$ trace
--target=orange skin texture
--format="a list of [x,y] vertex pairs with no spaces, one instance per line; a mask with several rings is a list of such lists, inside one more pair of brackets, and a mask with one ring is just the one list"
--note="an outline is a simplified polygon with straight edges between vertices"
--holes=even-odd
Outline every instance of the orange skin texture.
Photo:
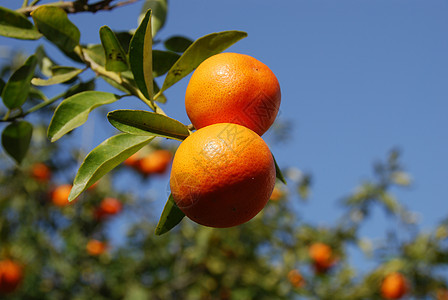
[[324,273],[329,269],[335,264],[336,260],[333,254],[331,247],[323,243],[317,242],[311,245],[309,249],[309,255],[313,262],[313,265],[317,273]]
[[394,272],[387,275],[383,280],[381,284],[381,294],[383,298],[388,299],[399,299],[405,295],[408,290],[408,285],[405,278],[402,274],[397,272]]
[[199,129],[183,141],[177,150],[173,162],[170,179],[171,192],[174,200],[181,210],[192,220],[202,225],[221,228],[236,226],[250,220],[262,210],[268,201],[274,187],[276,175],[274,163],[271,152],[266,144],[259,135],[247,128],[236,124],[220,123]]
[[304,286],[305,285],[305,281],[303,277],[299,271],[295,269],[294,269],[288,272],[288,279],[293,286],[297,288],[300,288]]
[[138,165],[139,170],[144,174],[148,175],[153,174],[161,174],[165,173],[172,159],[172,155],[169,151],[165,150],[157,150],[140,159]]
[[50,180],[51,176],[51,172],[47,165],[46,165],[43,163],[36,163],[32,165],[31,169],[31,173],[32,177],[38,181],[43,182],[47,182]]
[[51,199],[54,205],[61,207],[71,204],[68,200],[69,195],[72,187],[73,186],[69,184],[65,184],[63,185],[57,186],[53,191],[51,195]]
[[102,254],[106,251],[107,247],[107,244],[103,242],[96,240],[89,240],[86,246],[86,250],[88,253],[89,254],[93,256],[97,256]]
[[23,274],[22,269],[16,262],[9,260],[2,260],[0,263],[0,293],[5,294],[15,291],[21,282],[23,278]]
[[274,73],[264,64],[251,56],[234,53],[221,53],[208,58],[200,64],[193,74],[186,89],[185,105],[188,116],[195,128],[199,129],[212,124],[221,123],[233,123],[242,125],[254,131],[261,136],[268,130],[275,120],[280,106],[281,98],[280,85]]

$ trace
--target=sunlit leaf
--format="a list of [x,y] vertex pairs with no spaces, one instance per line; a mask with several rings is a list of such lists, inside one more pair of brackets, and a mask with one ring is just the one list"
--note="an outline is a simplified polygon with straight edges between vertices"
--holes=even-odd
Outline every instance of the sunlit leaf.
[[46,38],[57,46],[66,53],[71,53],[78,44],[79,46],[80,38],[80,32],[76,26],[69,20],[66,13],[63,9],[53,6],[41,6],[33,11],[31,15],[38,29]]
[[169,231],[181,222],[185,215],[179,208],[176,204],[171,194],[170,195],[166,203],[158,223],[155,232],[156,235],[161,235]]
[[74,181],[72,189],[68,200],[71,201],[79,196],[83,191],[125,160],[130,156],[135,153],[151,141],[154,137],[130,135],[128,134],[119,134],[104,141],[90,152],[85,158],[79,169]]
[[48,79],[34,78],[31,81],[32,84],[38,86],[47,86],[62,83],[70,80],[74,78],[84,71],[83,69],[79,69],[72,67],[65,67],[62,69],[63,68],[59,68],[54,72],[58,74],[53,76]]
[[110,93],[95,91],[86,91],[74,95],[62,101],[55,111],[50,123],[48,130],[48,136],[52,142],[57,140],[64,135],[75,128],[79,127],[87,121],[89,113],[94,109],[99,106],[112,103],[119,99],[117,95]]
[[14,72],[4,87],[2,93],[2,99],[6,107],[10,109],[18,108],[22,106],[25,102],[28,97],[28,93],[30,88],[30,83],[34,73],[37,63],[37,59],[35,55],[31,55],[27,60],[23,66],[22,66]]
[[129,60],[132,72],[137,86],[145,97],[151,100],[153,95],[152,59],[152,46],[151,23],[150,21],[151,17],[151,10],[148,10],[146,14],[135,33],[131,41],[129,53]]
[[151,31],[153,38],[157,33],[164,25],[166,18],[168,6],[167,8],[167,0],[146,0],[142,7],[142,11],[139,20],[139,24],[142,21],[147,11],[150,9],[152,10],[151,27]]
[[94,45],[90,45],[86,48],[83,48],[84,55],[86,55],[90,58],[97,64],[104,67],[106,63],[106,60],[104,50],[102,45],[100,44],[96,44]]
[[106,62],[105,67],[107,71],[121,72],[125,71],[129,69],[127,61],[127,57],[125,52],[121,46],[121,45],[114,33],[108,26],[104,26],[100,28],[100,34],[101,42],[105,52]]
[[178,52],[182,53],[183,52],[193,43],[193,41],[185,37],[181,36],[173,36],[165,41],[164,44],[165,48],[171,51]]
[[25,121],[21,121],[19,122],[14,122],[10,124],[3,130],[2,135],[2,145],[4,149],[16,162],[20,164],[25,156],[28,150],[30,143],[32,135],[33,130],[33,126],[29,123]]
[[16,12],[7,8],[0,6],[0,35],[13,38],[30,40],[34,40],[38,39],[42,36],[30,21],[22,14]]
[[247,36],[247,33],[240,31],[225,31],[223,32],[213,33],[197,39],[183,54],[168,72],[161,89],[155,98],[161,93],[186,76],[196,68],[198,67],[201,62],[211,56],[219,53],[226,49],[241,39]]
[[187,127],[178,121],[163,115],[151,112],[138,110],[117,110],[109,113],[108,118],[111,124],[118,129],[123,132],[136,135],[159,136],[183,141],[189,135],[189,131]]

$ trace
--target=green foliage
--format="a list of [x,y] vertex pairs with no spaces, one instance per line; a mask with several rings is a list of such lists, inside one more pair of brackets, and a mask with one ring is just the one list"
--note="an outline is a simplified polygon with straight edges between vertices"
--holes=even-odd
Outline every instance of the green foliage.
[[24,158],[28,150],[32,136],[33,126],[29,122],[23,121],[10,123],[2,132],[2,144],[6,152],[10,155],[20,164]]
[[22,39],[27,39],[34,40],[38,39],[42,36],[36,29],[33,25],[26,17],[21,14],[9,9],[4,7],[0,7],[0,35],[13,38]]
[[185,215],[179,208],[176,204],[171,194],[170,194],[164,208],[159,221],[156,228],[155,233],[156,235],[160,235],[165,233],[173,229],[176,225],[180,223],[185,216]]

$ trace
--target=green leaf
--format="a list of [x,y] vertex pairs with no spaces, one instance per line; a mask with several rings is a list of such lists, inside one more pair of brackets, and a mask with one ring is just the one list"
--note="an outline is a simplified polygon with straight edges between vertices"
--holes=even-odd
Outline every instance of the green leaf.
[[153,75],[154,77],[158,77],[164,75],[173,65],[179,58],[181,56],[178,54],[173,52],[157,50],[153,50],[152,52],[153,58]]
[[105,67],[107,71],[121,72],[125,71],[129,69],[127,61],[127,57],[125,52],[121,46],[121,45],[114,33],[110,28],[106,26],[102,26],[100,29],[100,36],[101,42],[105,52],[106,62]]
[[41,72],[44,76],[51,77],[54,73],[50,70],[57,64],[50,58],[49,58],[44,49],[42,45],[40,45],[40,46],[36,48],[35,54],[37,58],[38,62],[38,66]]
[[152,61],[152,46],[151,23],[150,21],[151,17],[151,10],[148,10],[144,18],[135,33],[131,41],[129,55],[130,66],[137,86],[146,98],[151,100],[153,95]]
[[193,43],[193,41],[185,37],[181,36],[173,36],[165,41],[164,44],[165,48],[171,51],[178,52],[182,53],[183,52]]
[[[166,103],[167,99],[163,93],[161,94],[160,94],[158,98],[153,100],[162,103]],[[153,81],[154,93],[158,93],[160,90],[160,89],[156,81],[154,79]]]
[[124,31],[120,32],[114,32],[121,46],[124,50],[127,54],[128,53],[130,44],[130,42],[133,36],[130,32]]
[[146,0],[142,8],[141,14],[139,18],[139,24],[142,20],[147,11],[150,9],[152,10],[151,27],[151,33],[153,37],[156,36],[157,32],[164,26],[166,18],[167,12],[167,0]]
[[19,39],[34,40],[38,39],[42,36],[29,20],[23,15],[14,11],[4,7],[0,7],[0,35],[13,38]]
[[3,130],[2,135],[2,142],[3,148],[19,165],[27,153],[29,147],[32,135],[33,127],[31,124],[25,121],[18,122],[14,122],[10,124]]
[[28,98],[29,97],[31,99],[40,100],[46,102],[44,101],[48,101],[48,99],[44,93],[40,90],[32,86],[31,86],[29,90]]
[[159,221],[156,228],[155,233],[157,235],[161,235],[169,231],[182,221],[181,220],[186,216],[179,208],[176,204],[171,194],[170,194],[162,213]]
[[110,93],[95,91],[86,91],[74,95],[62,101],[55,111],[50,123],[47,134],[51,141],[54,142],[70,131],[82,125],[87,121],[89,113],[94,109],[99,106],[112,103],[119,99],[117,95]]
[[189,135],[189,131],[187,127],[178,121],[163,115],[151,112],[138,110],[117,110],[108,113],[107,117],[112,125],[121,131],[129,134],[151,136],[159,136],[183,141]]
[[64,99],[67,98],[68,98],[76,94],[86,91],[91,91],[95,89],[95,79],[93,79],[86,82],[81,82],[73,86],[68,89],[63,97]]
[[273,154],[271,153],[273,157],[274,162],[276,171],[276,176],[280,181],[286,185],[287,183],[281,171],[280,167],[279,167]]
[[5,85],[5,83],[0,77],[0,96],[1,96],[3,89]]
[[198,67],[200,63],[209,57],[221,52],[243,38],[247,36],[247,33],[240,31],[223,31],[225,32],[214,33],[207,35],[196,40],[183,54],[168,72],[161,89],[157,95],[153,98],[158,98],[158,95],[186,76],[196,68]]
[[66,53],[71,53],[78,44],[79,46],[80,38],[80,32],[76,26],[69,20],[66,13],[63,9],[53,6],[41,6],[32,12],[31,15],[38,29],[46,38],[57,46]]
[[97,64],[104,67],[106,63],[106,60],[103,46],[100,44],[96,44],[94,45],[90,45],[86,48],[83,48],[84,55],[86,55],[89,57]]
[[73,186],[68,200],[71,201],[79,196],[83,191],[125,160],[151,141],[155,137],[139,136],[124,134],[119,134],[104,141],[90,152],[83,161],[74,180]]
[[72,67],[60,67],[56,68],[51,70],[53,70],[55,74],[54,76],[47,79],[33,78],[31,81],[32,84],[38,86],[47,86],[61,83],[66,82],[74,78],[84,71],[83,69],[79,69]]
[[26,60],[25,64],[15,71],[10,78],[3,89],[2,94],[2,98],[5,105],[7,107],[10,109],[18,108],[22,106],[25,102],[28,96],[30,86],[30,82],[34,73],[37,63],[37,59],[35,55],[32,55]]

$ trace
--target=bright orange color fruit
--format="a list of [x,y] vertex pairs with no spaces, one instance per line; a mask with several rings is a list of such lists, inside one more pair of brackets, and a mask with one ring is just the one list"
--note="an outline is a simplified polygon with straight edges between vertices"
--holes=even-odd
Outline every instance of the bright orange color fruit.
[[110,197],[107,197],[102,200],[100,204],[100,209],[101,209],[103,213],[110,215],[114,215],[118,213],[122,210],[122,204],[118,199]]
[[278,201],[279,200],[283,197],[284,193],[280,188],[276,187],[274,187],[273,191],[270,197],[270,200],[274,201]]
[[21,266],[15,262],[11,260],[2,260],[0,263],[0,293],[7,294],[5,293],[10,293],[17,289],[18,286],[21,282],[23,278],[23,274]]
[[448,300],[448,290],[444,288],[442,289],[438,289],[436,292],[436,299],[439,300]]
[[381,284],[381,294],[383,298],[388,299],[399,299],[405,295],[408,289],[407,282],[405,278],[400,272],[394,272],[387,275],[383,280]]
[[32,165],[31,170],[31,176],[38,181],[42,182],[46,182],[50,180],[51,176],[51,172],[47,165],[46,165],[43,163],[36,163]]
[[123,162],[125,166],[136,167],[138,165],[139,159],[139,152],[135,153],[129,157]]
[[93,240],[89,240],[86,246],[86,250],[88,253],[89,254],[93,256],[97,256],[102,254],[106,251],[107,247],[107,244],[101,241],[96,240],[92,239]]
[[65,185],[60,185],[56,187],[53,191],[51,195],[51,199],[54,205],[62,207],[65,206],[69,204],[68,198],[72,187],[72,185],[68,184],[63,184]]
[[281,98],[280,85],[274,73],[264,64],[251,56],[234,53],[220,53],[207,59],[200,64],[193,74],[187,87],[185,98],[186,110],[189,118],[196,129],[218,123],[233,123],[242,125],[251,129],[260,135],[266,132],[275,120],[280,106]]
[[318,242],[312,244],[309,248],[309,255],[313,262],[316,271],[320,273],[325,272],[333,266],[336,260],[332,251],[331,247],[324,243]]
[[297,269],[294,269],[289,271],[287,276],[288,278],[288,279],[293,286],[297,288],[303,287],[305,285],[305,281],[302,275]]
[[150,153],[144,157],[139,160],[138,167],[141,172],[146,175],[153,174],[164,174],[167,169],[172,159],[172,153],[166,150],[157,150]]
[[184,140],[178,148],[173,161],[170,179],[171,192],[174,200],[181,210],[192,220],[203,225],[213,227],[229,227],[238,225],[248,221],[261,211],[268,201],[274,187],[276,176],[275,167],[272,155],[267,145],[260,136],[251,130],[240,125],[227,123],[218,123],[198,130]]

